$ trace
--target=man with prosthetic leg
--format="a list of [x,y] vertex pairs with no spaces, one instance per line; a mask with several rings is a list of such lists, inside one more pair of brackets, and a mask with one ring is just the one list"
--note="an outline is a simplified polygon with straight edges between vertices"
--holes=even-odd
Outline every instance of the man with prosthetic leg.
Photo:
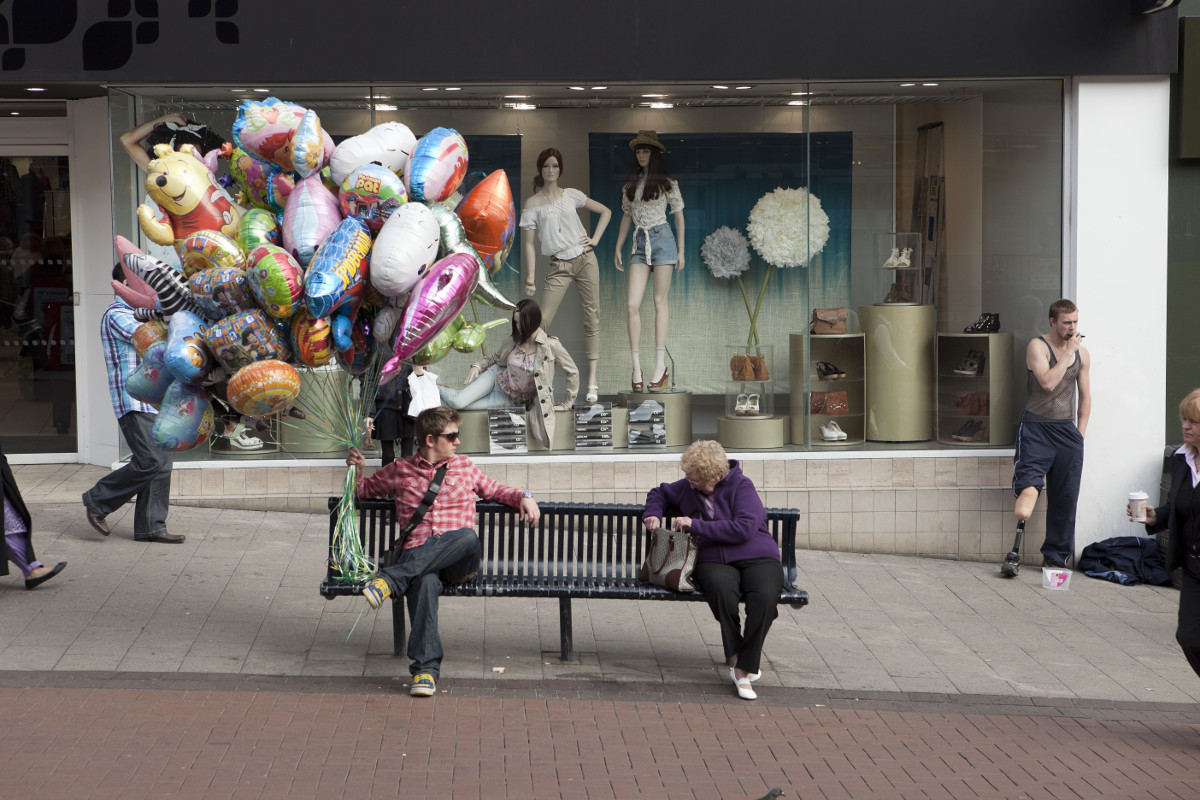
[[1027,399],[1019,420],[1014,465],[1013,487],[1017,530],[1013,548],[1000,567],[1004,577],[1013,577],[1019,572],[1021,546],[1025,525],[1043,488],[1047,489],[1046,536],[1041,549],[1044,567],[1064,568],[1073,555],[1076,510],[1083,464],[1084,436],[1090,413],[1090,354],[1081,344],[1082,335],[1077,332],[1079,311],[1071,300],[1061,299],[1050,305],[1050,334],[1032,339],[1027,348]]

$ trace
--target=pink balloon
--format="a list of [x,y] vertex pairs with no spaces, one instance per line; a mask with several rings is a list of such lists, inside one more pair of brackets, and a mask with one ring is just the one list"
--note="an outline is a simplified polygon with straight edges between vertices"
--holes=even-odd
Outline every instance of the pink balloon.
[[318,173],[300,180],[288,196],[283,217],[282,233],[284,248],[293,255],[302,267],[307,267],[319,246],[338,226],[342,218],[338,199],[322,182]]
[[436,262],[412,291],[401,320],[400,331],[393,353],[397,359],[405,359],[414,354],[457,316],[470,298],[478,279],[479,261],[471,255],[454,253]]
[[140,249],[125,237],[118,235],[113,240],[124,273],[126,277],[126,284],[113,280],[111,284],[115,292],[132,307],[137,308],[154,309],[158,308],[159,299],[156,291],[139,276],[130,270],[124,267],[124,256],[129,253],[144,255]]

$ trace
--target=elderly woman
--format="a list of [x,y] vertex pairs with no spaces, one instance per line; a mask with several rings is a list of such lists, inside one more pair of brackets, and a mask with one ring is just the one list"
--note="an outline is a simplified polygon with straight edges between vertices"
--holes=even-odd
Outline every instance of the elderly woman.
[[[779,549],[768,529],[766,512],[751,480],[743,474],[737,462],[729,460],[719,442],[704,440],[693,443],[681,456],[684,479],[659,485],[648,493],[643,519],[644,526],[651,532],[659,528],[665,515],[672,517],[672,529],[690,532],[699,549],[694,577],[720,626],[725,657],[731,663],[730,676],[740,697],[751,701],[757,697],[750,683],[759,678],[762,645],[776,614],[783,583]],[[744,597],[746,609],[744,627],[739,620],[739,601]]]
[[[1170,490],[1166,505],[1146,508],[1146,530],[1150,535],[1167,528],[1170,534],[1168,551],[1165,555],[1168,570],[1183,567],[1176,638],[1194,671],[1200,676],[1200,490],[1200,457],[1200,389],[1195,389],[1186,396],[1179,406],[1183,443],[1172,457],[1170,467]],[[1132,511],[1127,507],[1127,513],[1132,519]]]

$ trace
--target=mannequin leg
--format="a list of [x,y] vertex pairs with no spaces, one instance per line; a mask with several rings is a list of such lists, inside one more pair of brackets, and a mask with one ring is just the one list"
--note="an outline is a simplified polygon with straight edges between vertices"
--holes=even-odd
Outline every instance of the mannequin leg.
[[597,379],[598,365],[598,358],[590,358],[588,361],[588,381],[587,385],[589,392],[594,387],[598,387]]
[[585,399],[589,402],[595,402],[593,395],[598,395],[597,369],[599,354],[599,268],[594,253],[588,252],[581,257],[581,267],[576,276],[576,284],[583,314],[583,325],[586,357],[588,361],[588,374]]
[[446,405],[459,410],[475,410],[508,405],[508,398],[499,387],[497,383],[498,366],[493,365],[460,391],[447,387],[439,387],[441,398]]
[[655,337],[656,359],[652,380],[655,384],[661,379],[666,368],[665,361],[665,352],[669,323],[669,290],[674,269],[674,265],[663,265],[655,268],[654,273],[653,289],[655,313]]
[[640,262],[630,263],[627,269],[627,322],[630,346],[633,357],[633,372],[632,379],[634,383],[641,383],[643,379],[638,355],[641,331],[640,318],[640,308],[646,285],[649,279],[650,269],[646,264]]

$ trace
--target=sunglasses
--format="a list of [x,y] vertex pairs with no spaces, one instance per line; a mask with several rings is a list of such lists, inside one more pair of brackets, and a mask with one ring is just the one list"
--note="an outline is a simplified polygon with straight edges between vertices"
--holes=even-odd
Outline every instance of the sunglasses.
[[454,432],[442,433],[436,435],[441,436],[450,442],[454,442],[459,440],[459,431],[452,431]]

